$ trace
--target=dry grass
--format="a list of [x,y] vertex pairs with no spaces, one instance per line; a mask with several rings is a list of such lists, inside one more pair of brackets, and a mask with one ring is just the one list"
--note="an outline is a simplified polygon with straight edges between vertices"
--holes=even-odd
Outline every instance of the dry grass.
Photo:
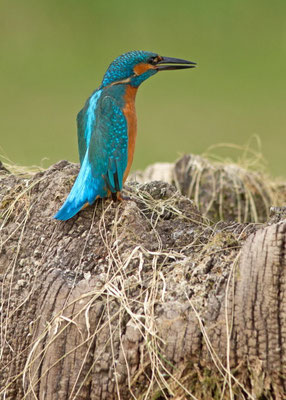
[[[199,156],[186,156],[175,165],[174,172],[174,182],[179,191],[188,197],[193,199],[203,214],[215,221],[222,220],[235,220],[241,223],[252,222],[258,223],[266,221],[269,216],[270,207],[274,205],[282,205],[285,200],[285,195],[279,187],[280,183],[268,175],[265,161],[261,152],[259,139],[255,138],[257,145],[257,149],[253,149],[250,143],[243,146],[237,146],[232,144],[224,143],[209,147],[206,152]],[[236,160],[223,158],[218,156],[219,149],[229,149],[238,153]]]
[[[140,246],[134,247],[125,261],[121,259],[120,250],[117,245],[117,226],[120,219],[119,212],[116,216],[112,235],[108,234],[105,223],[105,216],[112,204],[109,204],[103,211],[100,221],[100,231],[102,240],[109,254],[109,264],[105,283],[102,288],[88,292],[71,301],[67,300],[65,306],[50,320],[46,322],[46,326],[42,333],[31,342],[24,370],[17,374],[13,379],[0,393],[4,396],[13,382],[21,377],[25,394],[23,400],[32,395],[36,399],[35,387],[55,366],[82,346],[88,346],[78,373],[78,380],[87,360],[92,345],[101,331],[108,327],[110,335],[105,345],[96,355],[85,378],[81,379],[80,386],[76,382],[71,390],[69,398],[76,400],[80,390],[105,351],[111,350],[114,372],[117,368],[116,350],[114,346],[114,337],[120,337],[120,346],[125,358],[130,395],[135,399],[168,399],[170,395],[177,399],[200,399],[196,393],[190,390],[190,381],[199,378],[197,369],[187,374],[184,370],[178,370],[163,357],[163,348],[164,344],[157,334],[156,321],[154,306],[158,299],[164,303],[164,293],[167,289],[159,258],[172,258],[180,261],[183,256],[175,252],[166,253],[162,248],[159,234],[156,235],[160,249],[156,252],[151,252]],[[81,317],[85,319],[85,332],[81,332],[82,336],[81,342],[62,357],[58,359],[47,369],[40,372],[42,377],[38,378],[38,371],[45,356],[53,345],[66,331],[71,325],[78,327],[78,321]],[[139,332],[144,344],[142,350],[140,367],[135,375],[131,375],[122,339],[123,335],[123,321],[127,316],[134,329]],[[21,225],[21,232],[17,250],[13,261],[6,272],[2,285],[2,297],[4,285],[9,285],[6,314],[7,318],[1,321],[1,341],[3,350],[10,317],[16,310],[11,309],[9,299],[19,250],[29,214],[31,209],[27,209]],[[134,285],[141,283],[140,271],[143,267],[145,257],[152,260],[153,277],[144,291],[136,298],[129,298],[128,291],[130,282]],[[231,387],[234,376],[222,366],[209,341],[200,318],[192,302],[188,298],[197,316],[208,347],[218,371],[223,377],[223,383],[216,383],[229,386],[229,392],[232,393]],[[173,202],[169,200],[157,202],[154,208],[152,199],[148,198],[145,205],[152,213],[151,223],[152,229],[156,232],[157,219],[163,209],[180,215]],[[106,306],[101,318],[95,330],[91,331],[89,319],[92,306],[100,298],[105,298]],[[84,304],[72,319],[66,316],[73,303]],[[135,258],[140,258],[138,271],[128,271],[128,265]],[[147,383],[141,388],[140,395],[135,389],[142,376]],[[14,203],[7,209],[3,224],[7,224],[7,215],[12,215]],[[118,398],[120,398],[120,385],[115,371],[114,376],[116,384]],[[115,302],[120,305],[115,313],[111,309],[111,305]],[[139,315],[134,312],[134,303],[141,311]],[[137,283],[130,279],[134,272],[137,277]],[[15,201],[19,201],[21,197],[27,193],[28,187]],[[93,218],[86,241],[88,241],[94,220]],[[138,193],[141,202],[145,198],[144,194]],[[31,295],[33,290],[33,285],[26,299]],[[164,289],[160,290],[162,280]],[[9,275],[10,282],[5,279]],[[21,358],[21,353],[16,356]]]
[[[42,166],[34,165],[26,166],[18,165],[11,160],[7,155],[3,154],[3,150],[1,154],[0,152],[0,159],[2,163],[2,164],[7,170],[13,174],[18,175],[22,177],[32,177],[35,173],[39,172],[43,172],[45,170]],[[1,170],[0,172],[0,177],[1,175]]]
[[[151,216],[148,220],[158,243],[158,250],[153,252],[139,245],[130,249],[129,256],[123,259],[118,243],[118,231],[121,217],[119,208],[117,209],[111,234],[106,225],[106,216],[111,207],[110,203],[104,204],[99,224],[102,242],[108,254],[108,265],[105,282],[100,288],[89,291],[72,300],[68,295],[65,304],[47,323],[41,334],[32,341],[29,347],[22,352],[28,352],[25,366],[0,392],[4,399],[9,387],[21,377],[25,394],[23,400],[32,395],[37,400],[35,388],[39,381],[48,374],[51,369],[82,346],[86,346],[86,352],[81,362],[77,379],[70,392],[69,400],[76,400],[80,391],[105,351],[111,351],[117,395],[120,399],[120,385],[117,369],[115,338],[119,338],[119,346],[125,360],[130,396],[134,399],[167,399],[171,396],[176,399],[207,399],[206,387],[216,388],[217,399],[235,399],[240,389],[247,394],[249,399],[254,399],[230,369],[229,359],[225,367],[215,351],[204,327],[203,321],[194,301],[185,292],[185,297],[197,318],[205,343],[215,367],[208,377],[202,375],[200,368],[196,364],[179,370],[164,358],[164,344],[158,333],[156,322],[155,304],[159,301],[164,303],[167,289],[163,266],[166,259],[172,259],[178,263],[186,259],[182,252],[167,251],[163,248],[160,236],[156,228],[160,217],[166,213],[198,223],[185,215],[177,208],[175,198],[155,201],[148,193],[137,190],[131,195],[137,200],[144,204],[142,214],[147,218],[143,211],[148,210]],[[255,177],[236,165],[222,164],[217,168],[208,163],[204,165],[197,160],[196,170],[188,193],[199,205],[202,173],[206,167],[210,171],[212,180],[217,182],[217,171],[220,170],[218,181],[221,189],[226,175],[233,183],[237,200],[238,221],[258,220],[256,204],[250,186],[260,195],[264,205],[267,210],[275,197],[275,191],[269,179],[259,175]],[[8,325],[11,317],[28,299],[32,295],[34,288],[33,283],[25,300],[14,309],[10,305],[11,292],[19,253],[30,213],[34,204],[28,201],[18,216],[14,215],[15,206],[29,195],[30,190],[45,177],[33,182],[27,180],[27,184],[8,205],[1,214],[0,241],[1,248],[12,238],[1,239],[1,233],[12,215],[18,221],[12,235],[20,232],[18,244],[13,259],[3,277],[1,289],[1,302],[6,305],[5,316],[1,313],[1,332],[0,361],[7,342]],[[62,357],[58,359],[38,377],[39,366],[53,344],[72,326],[79,329],[78,319],[85,319],[85,332],[80,331],[82,338],[81,342]],[[130,371],[127,354],[122,340],[126,315],[129,324],[143,339],[139,367],[135,374]],[[83,380],[81,374],[93,344],[100,333],[108,327],[109,339],[94,357],[91,365]],[[131,298],[128,294],[130,287],[143,284],[141,273],[147,259],[152,266],[152,278],[137,297]],[[105,299],[105,307],[95,329],[91,330],[90,313],[93,305],[100,299]],[[19,168],[7,165],[8,170],[30,177],[41,169]],[[225,327],[228,339],[228,358],[232,323],[229,318],[228,305],[226,296],[226,310]],[[230,280],[234,280],[238,257],[232,261],[227,290],[231,287]],[[82,261],[93,227],[96,209],[94,213],[81,255]],[[72,318],[68,318],[68,312],[75,303],[83,305]],[[241,205],[238,189],[243,186],[247,205]],[[70,291],[71,295],[81,270],[81,261]],[[128,267],[134,259],[138,259],[138,266],[136,270]],[[203,220],[199,223],[206,229],[211,228],[207,220]],[[248,167],[255,165],[255,158],[248,161]],[[212,207],[213,198],[207,206],[207,211]],[[31,331],[37,322],[31,321]],[[115,302],[118,306],[115,312],[113,306]],[[219,196],[223,205],[223,193]],[[222,207],[219,215],[223,216]],[[21,357],[22,353],[15,356]]]

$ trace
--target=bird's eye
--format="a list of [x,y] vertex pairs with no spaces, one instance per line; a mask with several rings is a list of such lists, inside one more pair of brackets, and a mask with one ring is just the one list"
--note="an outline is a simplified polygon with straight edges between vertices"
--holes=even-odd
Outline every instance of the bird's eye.
[[155,57],[151,57],[148,59],[148,63],[153,64],[151,65],[156,65],[158,63],[159,59],[159,57],[157,56],[153,56]]

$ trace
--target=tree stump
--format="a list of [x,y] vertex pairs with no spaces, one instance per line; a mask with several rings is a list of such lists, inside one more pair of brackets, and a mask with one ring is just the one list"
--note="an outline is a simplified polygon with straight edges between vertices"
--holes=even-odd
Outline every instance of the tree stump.
[[127,189],[132,200],[116,203],[108,200],[100,200],[67,222],[56,221],[52,217],[67,196],[79,166],[61,161],[45,171],[30,176],[12,175],[3,170],[0,180],[1,239],[0,246],[1,296],[1,348],[0,393],[3,399],[80,399],[91,400],[122,399],[284,399],[286,395],[286,222],[284,213],[263,224],[228,222],[212,223],[202,215],[192,201],[181,194],[170,184],[157,181],[145,184],[130,183]]

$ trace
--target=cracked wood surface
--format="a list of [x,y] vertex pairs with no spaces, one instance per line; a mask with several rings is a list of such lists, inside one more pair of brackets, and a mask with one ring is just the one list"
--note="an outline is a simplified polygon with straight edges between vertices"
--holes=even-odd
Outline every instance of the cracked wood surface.
[[[64,161],[30,178],[21,177],[5,173],[1,176],[0,201],[2,216],[0,264],[2,290],[0,394],[4,399],[80,399],[151,398],[168,386],[163,395],[187,396],[188,392],[197,393],[197,383],[207,369],[218,376],[229,368],[245,388],[236,387],[239,398],[258,398],[263,395],[272,400],[286,397],[285,377],[286,373],[286,310],[285,287],[286,247],[286,222],[283,218],[261,225],[230,223],[221,223],[212,226],[204,220],[192,202],[180,194],[171,186],[162,182],[130,186],[131,201],[116,204],[107,200],[85,210],[70,221],[59,223],[51,218],[68,192],[78,167]],[[209,398],[211,390],[197,398]]]

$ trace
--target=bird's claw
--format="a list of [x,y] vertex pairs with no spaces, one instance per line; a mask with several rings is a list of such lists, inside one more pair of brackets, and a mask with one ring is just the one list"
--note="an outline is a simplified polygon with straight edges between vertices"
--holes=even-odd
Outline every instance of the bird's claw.
[[131,200],[131,198],[125,195],[124,195],[120,192],[115,192],[117,193],[112,193],[112,197],[113,201],[126,201]]

